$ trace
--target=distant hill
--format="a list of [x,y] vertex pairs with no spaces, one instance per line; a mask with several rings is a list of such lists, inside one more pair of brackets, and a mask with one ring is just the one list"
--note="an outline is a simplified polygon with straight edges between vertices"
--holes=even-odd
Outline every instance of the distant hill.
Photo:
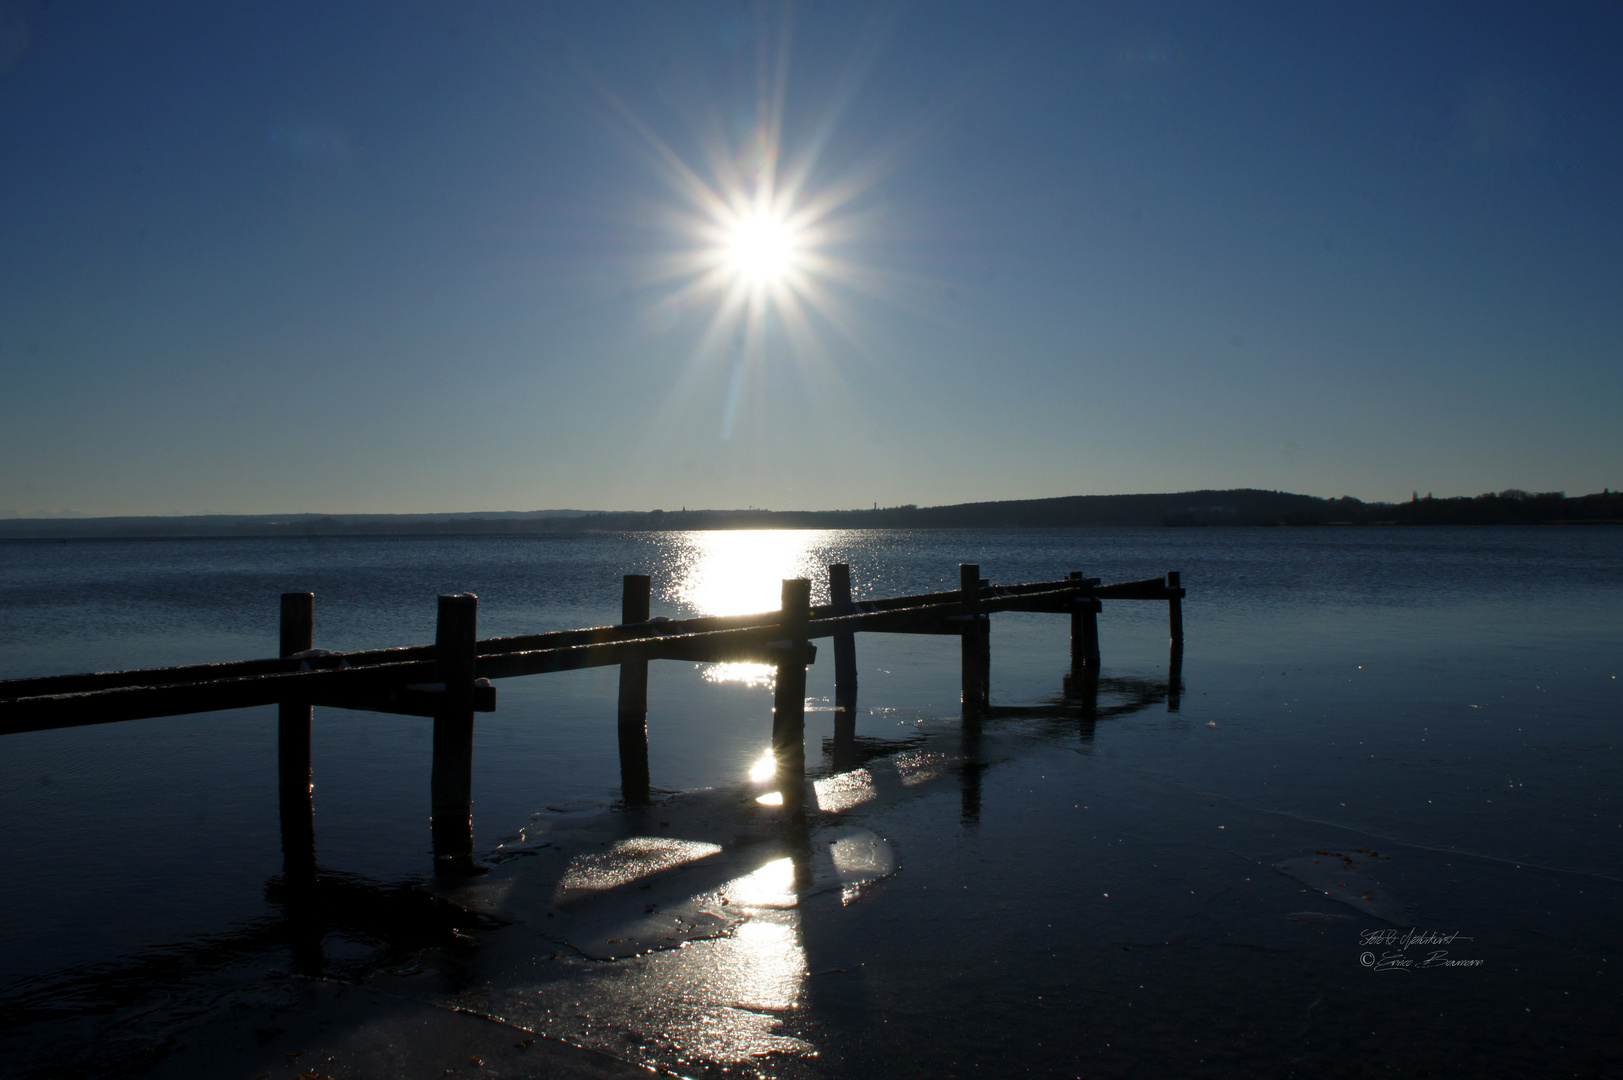
[[996,528],[1531,524],[1540,523],[1623,522],[1623,493],[1609,491],[1569,499],[1564,493],[1530,493],[1514,490],[1474,497],[1434,499],[1429,496],[1401,503],[1369,503],[1346,497],[1335,500],[1253,488],[1174,493],[1068,497],[968,503],[933,507],[902,506],[867,509],[811,511],[709,510],[600,512],[569,510],[409,515],[219,515],[179,517],[0,519],[0,539],[38,539],[176,537],[573,534],[582,532],[794,528],[901,529]]

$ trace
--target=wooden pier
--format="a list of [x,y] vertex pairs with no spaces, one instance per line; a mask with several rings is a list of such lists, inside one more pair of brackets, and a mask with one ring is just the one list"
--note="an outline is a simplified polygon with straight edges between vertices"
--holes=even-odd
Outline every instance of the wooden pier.
[[617,723],[623,796],[628,803],[648,802],[651,792],[646,718],[649,661],[769,663],[775,668],[771,745],[777,768],[776,785],[788,814],[802,812],[806,786],[804,715],[806,669],[816,657],[815,639],[832,638],[835,668],[835,763],[854,744],[857,677],[855,636],[858,632],[956,635],[960,638],[962,713],[967,730],[995,710],[989,705],[990,615],[999,612],[1041,612],[1070,615],[1072,671],[1067,681],[1084,702],[1097,698],[1100,658],[1098,618],[1104,600],[1167,601],[1171,650],[1167,707],[1176,711],[1183,640],[1180,575],[1109,584],[1075,571],[1061,580],[1002,585],[981,578],[978,565],[964,563],[956,591],[862,600],[854,599],[848,566],[829,566],[830,603],[813,606],[807,578],[784,580],[778,611],[674,620],[651,617],[651,578],[626,574],[619,625],[481,640],[477,636],[477,598],[471,594],[440,596],[434,644],[339,653],[314,648],[314,594],[282,594],[279,657],[258,660],[0,681],[0,735],[274,704],[278,706],[279,790],[286,879],[291,886],[315,877],[315,852],[310,740],[314,706],[433,717],[431,830],[436,870],[449,877],[473,871],[472,770],[474,715],[497,707],[492,680],[609,665],[620,666]]

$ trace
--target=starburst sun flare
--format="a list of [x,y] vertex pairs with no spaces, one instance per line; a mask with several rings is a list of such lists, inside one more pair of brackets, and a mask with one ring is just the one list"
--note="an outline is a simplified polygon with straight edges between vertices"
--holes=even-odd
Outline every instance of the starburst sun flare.
[[683,153],[607,87],[598,86],[669,193],[649,206],[648,221],[663,238],[641,259],[637,276],[648,297],[641,319],[661,335],[687,322],[692,336],[691,352],[651,429],[673,436],[690,428],[694,416],[718,410],[720,439],[730,441],[741,420],[763,437],[775,396],[791,385],[767,374],[788,372],[800,395],[811,394],[849,406],[842,369],[848,357],[865,352],[861,308],[870,299],[895,300],[907,287],[902,278],[872,263],[878,217],[864,206],[868,192],[895,167],[904,139],[887,140],[856,156],[843,144],[832,169],[826,155],[878,46],[864,43],[821,105],[806,109],[792,135],[785,132],[789,30],[786,14],[774,32],[767,19],[757,25],[754,124],[737,124],[745,115],[742,99],[696,107],[693,143]]
[[738,277],[749,283],[762,286],[776,285],[795,269],[799,254],[799,232],[784,214],[757,210],[726,224],[728,234],[724,254],[726,264]]

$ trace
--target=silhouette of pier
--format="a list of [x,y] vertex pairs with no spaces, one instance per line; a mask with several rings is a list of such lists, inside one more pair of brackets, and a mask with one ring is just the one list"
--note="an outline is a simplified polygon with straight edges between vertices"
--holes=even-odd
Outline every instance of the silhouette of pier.
[[1164,601],[1168,604],[1171,659],[1164,695],[1169,711],[1178,709],[1183,641],[1180,575],[1108,584],[1075,571],[1061,580],[994,585],[972,564],[962,564],[957,591],[857,600],[847,565],[829,566],[830,603],[813,606],[807,578],[783,580],[779,610],[752,614],[671,619],[651,617],[651,579],[626,574],[619,625],[478,640],[476,596],[468,593],[440,596],[434,644],[339,653],[314,648],[314,594],[282,594],[279,657],[236,662],[0,680],[0,735],[274,704],[278,706],[279,786],[285,881],[290,888],[316,880],[310,737],[314,706],[433,717],[431,831],[436,871],[447,877],[476,872],[471,818],[474,715],[497,708],[492,680],[610,665],[620,666],[617,724],[623,797],[632,805],[651,799],[647,727],[648,663],[657,660],[770,663],[775,669],[771,747],[777,768],[774,782],[787,815],[802,812],[807,790],[804,725],[806,669],[816,659],[815,639],[832,638],[835,668],[835,729],[831,756],[837,768],[858,756],[856,635],[863,632],[956,635],[961,639],[961,700],[966,739],[986,716],[1019,715],[1024,707],[989,704],[990,616],[1000,612],[1043,612],[1070,616],[1071,656],[1066,701],[1086,723],[1097,715],[1100,660],[1098,617],[1104,600]]

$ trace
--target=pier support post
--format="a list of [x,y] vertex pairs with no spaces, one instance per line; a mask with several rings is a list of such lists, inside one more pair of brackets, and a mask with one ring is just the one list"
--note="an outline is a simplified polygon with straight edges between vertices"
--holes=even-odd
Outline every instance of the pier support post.
[[[647,724],[648,661],[644,658],[623,661],[620,665],[618,707],[618,737],[623,798],[627,804],[644,804],[650,800],[650,773]],[[648,575],[628,574],[623,577],[622,624],[647,623],[651,616],[651,579]]]
[[988,704],[989,688],[989,627],[981,611],[980,595],[981,581],[979,567],[975,564],[960,564],[960,591],[962,614],[967,617],[961,637],[962,691],[963,714],[966,719],[978,718]]
[[784,651],[776,666],[772,739],[772,748],[783,806],[791,813],[803,807],[805,781],[804,712],[808,621],[810,612],[810,581],[802,578],[782,580],[780,627],[782,638],[778,644]]
[[[847,631],[832,635],[835,672],[834,767],[837,772],[847,771],[854,766],[856,704],[858,685],[854,632]],[[831,564],[829,568],[831,613],[835,615],[851,614],[854,610],[849,568],[847,564]]]
[[[284,882],[291,888],[312,883],[315,873],[315,860],[311,755],[312,706],[301,703],[281,702],[278,706],[278,782],[281,831],[284,857]],[[313,649],[313,592],[281,594],[280,621],[280,656],[287,657]]]
[[1097,671],[1100,666],[1100,654],[1097,617],[1102,608],[1101,602],[1091,594],[1091,587],[1097,584],[1098,579],[1086,579],[1081,571],[1074,571],[1069,574],[1070,580],[1083,582],[1089,589],[1090,595],[1079,596],[1074,599],[1071,613],[1071,663],[1073,674],[1089,670]]
[[[1170,641],[1173,648],[1179,649],[1183,648],[1184,638],[1181,597],[1174,596],[1168,599]],[[1181,573],[1177,571],[1168,571],[1165,576],[1166,586],[1169,590],[1181,590]]]
[[431,788],[431,828],[436,872],[449,877],[473,872],[472,797],[473,697],[477,660],[477,596],[470,593],[439,596],[436,641],[439,680],[444,686],[442,702],[434,716]]

